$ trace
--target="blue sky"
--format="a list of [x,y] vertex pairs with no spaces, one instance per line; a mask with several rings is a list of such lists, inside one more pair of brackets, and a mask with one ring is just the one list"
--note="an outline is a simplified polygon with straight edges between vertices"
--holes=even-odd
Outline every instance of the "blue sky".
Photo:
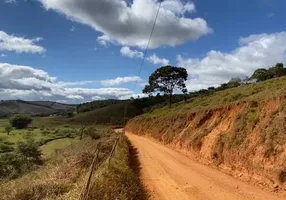
[[[158,21],[141,75],[137,77],[142,57],[158,5],[158,0],[135,0],[131,1],[115,0],[64,0],[60,1],[52,0],[0,0],[0,99],[49,100],[71,103],[110,98],[128,98],[132,95],[136,96],[140,93],[150,74],[158,67],[168,64],[185,67],[190,75],[187,84],[188,90],[196,90],[218,85],[228,80],[232,77],[242,77],[251,75],[254,69],[273,65],[277,62],[284,62],[286,49],[285,14],[286,0],[222,0],[218,1],[208,0],[181,1],[177,0],[164,0],[159,15]],[[134,89],[136,81],[138,86]]]

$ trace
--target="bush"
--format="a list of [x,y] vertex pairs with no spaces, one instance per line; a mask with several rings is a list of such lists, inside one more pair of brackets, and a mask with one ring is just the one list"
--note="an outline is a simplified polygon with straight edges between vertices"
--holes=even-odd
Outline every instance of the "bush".
[[32,123],[32,118],[31,118],[27,116],[21,115],[17,115],[13,116],[10,120],[10,122],[11,126],[17,129],[20,129],[27,128],[28,125]]
[[7,135],[9,135],[13,129],[11,126],[6,126],[5,129],[5,133],[6,131]]
[[14,149],[13,147],[7,144],[1,143],[0,144],[0,153],[12,152]]
[[12,153],[4,153],[0,155],[0,178],[7,178],[7,177],[11,178],[15,178],[19,176],[25,169],[24,164],[23,160],[24,161],[23,157],[22,157],[18,154],[14,152],[10,152]]
[[35,167],[35,166],[43,163],[43,162],[41,158],[41,151],[40,151],[38,146],[34,141],[30,140],[30,141],[18,143],[17,150],[12,152],[0,154],[0,179],[3,178],[16,178],[23,174],[24,173],[29,171]]
[[100,137],[104,134],[103,131],[96,129],[92,127],[90,127],[85,130],[85,135],[89,136],[94,140],[98,140],[96,139],[102,138]]
[[17,150],[17,151],[21,156],[25,157],[28,162],[35,164],[42,164],[41,153],[41,152],[37,144],[32,140],[28,140],[26,143],[22,142],[18,143]]

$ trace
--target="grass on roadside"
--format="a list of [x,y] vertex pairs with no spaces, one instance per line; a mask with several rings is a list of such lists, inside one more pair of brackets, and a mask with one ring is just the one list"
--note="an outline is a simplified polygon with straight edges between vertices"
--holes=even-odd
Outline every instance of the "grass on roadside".
[[108,166],[106,160],[111,151],[113,145],[118,134],[107,131],[105,134],[100,133],[101,137],[97,140],[93,140],[88,137],[61,150],[48,161],[46,165],[33,172],[31,172],[23,177],[0,184],[0,200],[40,200],[38,199],[53,200],[61,199],[70,200],[77,200],[86,182],[90,165],[93,159],[95,149],[98,143],[101,142],[100,155],[99,153],[100,164],[99,169],[94,173],[89,199],[108,200],[146,199],[138,177],[135,170],[130,167],[130,158],[128,141],[125,136],[120,140],[114,156],[111,161],[110,166]]

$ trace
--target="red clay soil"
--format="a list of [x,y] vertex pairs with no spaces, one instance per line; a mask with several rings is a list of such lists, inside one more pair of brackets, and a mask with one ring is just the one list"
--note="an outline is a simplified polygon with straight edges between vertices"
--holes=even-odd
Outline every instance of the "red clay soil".
[[139,161],[141,165],[141,177],[144,184],[145,184],[151,195],[151,199],[166,200],[238,200],[286,200],[286,194],[281,192],[278,193],[272,192],[268,189],[264,189],[249,184],[217,170],[205,165],[199,164],[188,157],[182,154],[177,151],[143,137],[128,133],[127,135],[134,147],[137,148],[138,152]]

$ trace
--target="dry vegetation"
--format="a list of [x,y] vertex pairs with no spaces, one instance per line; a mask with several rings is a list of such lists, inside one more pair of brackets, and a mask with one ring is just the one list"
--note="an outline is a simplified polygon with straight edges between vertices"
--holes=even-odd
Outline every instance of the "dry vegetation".
[[97,130],[96,134],[98,139],[94,140],[90,137],[86,137],[82,140],[56,152],[50,160],[43,166],[34,171],[16,179],[0,183],[0,199],[10,200],[14,200],[63,199],[78,199],[88,176],[88,171],[93,159],[95,150],[98,144],[101,143],[99,158],[100,164],[93,177],[91,190],[89,199],[112,199],[116,196],[117,199],[140,199],[135,197],[141,189],[139,181],[134,170],[129,167],[129,146],[125,137],[122,137],[115,152],[114,158],[112,158],[110,166],[107,165],[106,158],[110,153],[113,144],[117,136],[113,131]]
[[282,188],[286,188],[286,148],[286,106],[286,77],[276,79],[272,79],[265,82],[242,86],[191,99],[186,102],[175,104],[171,109],[165,108],[158,109],[144,115],[136,117],[129,122],[127,126],[127,130],[134,133],[148,135],[155,138],[163,143],[171,145],[188,152],[194,157],[205,163],[209,163],[231,173],[237,173],[241,176],[255,178],[262,182],[272,185],[277,183]]

